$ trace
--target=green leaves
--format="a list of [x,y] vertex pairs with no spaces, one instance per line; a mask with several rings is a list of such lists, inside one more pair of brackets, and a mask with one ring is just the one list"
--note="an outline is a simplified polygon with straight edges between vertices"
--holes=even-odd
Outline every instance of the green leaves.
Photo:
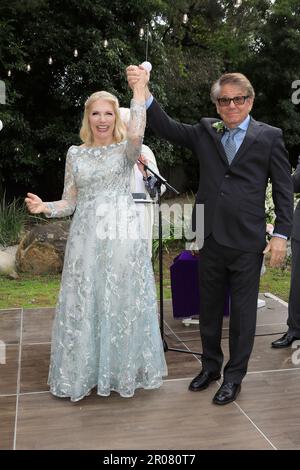
[[[82,116],[83,104],[88,95],[97,90],[107,90],[117,95],[121,105],[128,106],[131,94],[125,79],[125,67],[131,63],[137,64],[145,61],[146,47],[153,66],[151,74],[151,89],[169,114],[179,121],[197,123],[202,116],[217,116],[216,110],[209,97],[211,83],[225,71],[239,71],[246,74],[254,85],[257,95],[253,110],[254,118],[282,127],[293,161],[300,152],[300,129],[299,106],[291,103],[291,83],[300,78],[300,4],[298,0],[243,0],[237,8],[235,0],[194,0],[190,2],[183,0],[166,1],[162,0],[84,0],[50,0],[0,0],[0,79],[5,80],[7,95],[6,105],[0,105],[0,118],[5,125],[0,135],[0,195],[6,186],[9,195],[22,194],[28,190],[39,192],[48,199],[60,197],[64,159],[68,146],[80,142],[78,135]],[[190,153],[183,149],[158,140],[148,130],[145,142],[154,150],[161,168],[183,164],[191,175],[196,175],[197,163]],[[142,26],[146,32],[140,40],[139,31]],[[183,25],[182,19],[185,12],[189,21]],[[32,71],[25,71],[28,63]],[[75,48],[79,55],[73,56]],[[51,55],[52,64],[47,63]],[[104,40],[109,42],[104,48]],[[11,70],[11,78],[6,74]]]

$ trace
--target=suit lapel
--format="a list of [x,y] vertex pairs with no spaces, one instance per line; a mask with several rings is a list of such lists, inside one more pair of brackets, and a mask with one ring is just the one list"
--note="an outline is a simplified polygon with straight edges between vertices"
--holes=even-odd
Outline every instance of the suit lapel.
[[250,121],[245,137],[242,143],[231,164],[231,166],[236,165],[244,154],[255,141],[259,135],[262,129],[262,128],[261,124],[256,121],[252,118],[251,117]]
[[223,132],[217,132],[217,130],[212,127],[212,124],[218,120],[210,120],[205,122],[205,126],[208,132],[211,136],[212,137],[217,149],[220,156],[224,162],[228,165],[228,161],[225,153],[224,148],[221,142],[221,140],[223,136]]
[[[240,159],[248,149],[255,141],[259,135],[262,129],[262,125],[251,117],[249,125],[244,139],[230,166],[237,164]],[[212,126],[213,123],[218,121],[216,120],[205,120],[203,123],[206,129],[211,136],[214,141],[219,154],[222,160],[229,166],[226,154],[223,146],[221,140],[223,136],[223,132],[217,132]]]

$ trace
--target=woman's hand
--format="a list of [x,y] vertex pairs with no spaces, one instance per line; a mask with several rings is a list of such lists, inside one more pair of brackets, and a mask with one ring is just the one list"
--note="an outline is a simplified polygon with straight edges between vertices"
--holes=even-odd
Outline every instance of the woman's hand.
[[148,87],[147,87],[149,80],[149,72],[145,70],[142,66],[136,66],[130,65],[132,66],[127,67],[127,75],[128,83],[133,92],[133,98],[138,101],[145,101],[146,97],[146,94],[148,94]]
[[130,88],[133,90],[136,83],[140,80],[141,74],[141,68],[135,65],[131,65],[126,68],[127,79],[128,83]]
[[27,193],[27,198],[25,198],[25,201],[28,211],[33,214],[38,214],[44,212],[46,213],[49,212],[46,206],[40,198],[36,195],[31,193]]

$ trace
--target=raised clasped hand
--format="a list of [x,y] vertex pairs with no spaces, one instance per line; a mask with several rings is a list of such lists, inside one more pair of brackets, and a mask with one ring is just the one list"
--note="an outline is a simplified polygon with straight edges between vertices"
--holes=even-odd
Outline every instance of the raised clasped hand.
[[149,72],[145,70],[142,66],[141,66],[132,65],[128,66],[126,70],[127,80],[130,87],[132,90],[135,86],[136,85],[140,85],[145,87],[149,81]]

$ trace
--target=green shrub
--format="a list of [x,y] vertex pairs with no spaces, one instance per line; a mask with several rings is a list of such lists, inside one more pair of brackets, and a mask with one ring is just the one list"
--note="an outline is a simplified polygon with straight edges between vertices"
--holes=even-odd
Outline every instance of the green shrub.
[[[176,231],[174,222],[168,221],[169,227],[169,232],[167,237],[163,230],[162,243],[162,247],[164,252],[168,253],[171,251],[181,251],[185,248],[185,244],[187,241],[185,237],[179,239],[174,236]],[[152,246],[152,255],[154,262],[158,258],[159,252],[159,239],[153,239]]]
[[0,245],[7,246],[19,243],[19,241],[22,230],[23,230],[25,221],[27,217],[26,211],[24,205],[20,200],[16,199],[9,203],[7,202],[4,194],[3,198],[0,204]]

